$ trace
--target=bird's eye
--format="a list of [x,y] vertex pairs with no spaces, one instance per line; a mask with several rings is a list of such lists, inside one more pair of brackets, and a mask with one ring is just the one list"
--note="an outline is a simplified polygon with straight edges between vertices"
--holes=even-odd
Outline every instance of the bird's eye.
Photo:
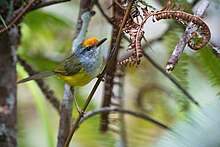
[[85,48],[86,51],[90,51],[92,47],[90,46],[89,46]]

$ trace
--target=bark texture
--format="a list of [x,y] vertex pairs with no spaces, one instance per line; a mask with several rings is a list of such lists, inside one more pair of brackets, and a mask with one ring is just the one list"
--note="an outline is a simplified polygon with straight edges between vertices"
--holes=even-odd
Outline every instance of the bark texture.
[[17,125],[16,118],[17,118],[16,111],[16,95],[17,91],[16,82],[17,77],[16,66],[16,51],[19,38],[18,28],[14,28],[9,31],[0,35],[0,146],[5,147],[12,147],[17,146],[17,134],[16,129]]

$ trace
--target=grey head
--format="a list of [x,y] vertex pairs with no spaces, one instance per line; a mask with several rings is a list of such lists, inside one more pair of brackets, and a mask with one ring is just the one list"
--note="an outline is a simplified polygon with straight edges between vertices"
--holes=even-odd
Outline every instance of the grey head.
[[81,59],[82,58],[94,58],[94,56],[98,56],[96,55],[100,53],[100,45],[104,43],[107,39],[108,38],[105,38],[101,40],[96,44],[84,47],[83,48],[82,43],[78,46],[76,50],[74,50],[74,54]]

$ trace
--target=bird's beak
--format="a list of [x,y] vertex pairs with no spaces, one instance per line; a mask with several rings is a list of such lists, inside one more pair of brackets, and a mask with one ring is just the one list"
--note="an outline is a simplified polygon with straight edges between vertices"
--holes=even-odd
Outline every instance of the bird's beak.
[[98,47],[102,44],[108,39],[106,38],[105,38],[101,40],[96,44],[96,47]]

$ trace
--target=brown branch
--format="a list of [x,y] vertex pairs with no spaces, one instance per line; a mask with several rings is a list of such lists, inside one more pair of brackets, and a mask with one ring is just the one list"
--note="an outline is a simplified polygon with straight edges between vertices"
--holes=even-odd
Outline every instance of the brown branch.
[[[58,138],[57,147],[63,147],[67,143],[65,143],[68,137],[69,131],[70,133],[71,121],[72,115],[73,103],[74,97],[73,99],[74,94],[70,92],[70,87],[66,84],[64,88],[64,93],[61,111],[61,114],[59,127]],[[91,10],[92,9],[93,1],[91,0],[81,0],[80,3],[80,9],[79,11],[77,24],[75,34],[72,45],[72,51],[78,44],[79,41],[80,43],[84,40],[87,30],[88,24],[93,13]],[[83,22],[82,18],[84,15],[88,15],[89,19],[85,22]],[[84,27],[83,25],[84,23]]]
[[6,31],[16,24],[18,24],[22,18],[28,11],[31,7],[31,6],[36,4],[40,2],[40,0],[31,0],[29,1],[24,3],[24,5],[23,5],[18,9],[14,12],[13,16],[6,22],[7,27],[2,26],[1,24],[0,28],[0,34]]
[[17,26],[8,32],[6,33],[0,34],[0,67],[1,65],[0,72],[0,146],[3,147],[17,147],[17,115],[17,86],[16,82],[17,78],[16,65],[17,60],[16,55],[16,49],[17,49],[20,36]]
[[[110,54],[109,59],[105,67],[102,72],[98,77],[98,79],[95,84],[87,99],[82,108],[82,112],[83,111],[85,112],[87,107],[91,100],[98,87],[102,80],[105,74],[109,67],[112,63],[112,59],[117,55],[120,42],[122,36],[122,32],[123,28],[124,27],[132,5],[133,5],[134,1],[135,0],[131,0],[131,3],[130,1],[124,17],[117,37],[116,42],[114,49]],[[68,147],[69,144],[74,133],[75,133],[76,129],[77,128],[80,121],[83,116],[83,114],[79,114],[75,121],[74,122],[72,126],[72,128],[64,146],[64,147]]]
[[[105,81],[103,98],[102,107],[107,107],[111,105],[111,101],[113,94],[114,96],[113,90],[115,74],[117,63],[118,54],[116,54],[114,58],[113,60],[112,58],[112,63],[109,69],[106,73]],[[112,12],[113,14],[112,21],[114,18],[114,22],[120,22],[124,16],[125,11],[121,9],[118,5],[117,6],[113,0],[112,7]],[[112,30],[111,41],[110,50],[111,52],[114,48],[116,41],[117,37],[120,27],[117,23],[112,23]],[[100,129],[102,132],[106,132],[108,129],[108,122],[109,124],[108,116],[108,112],[104,112],[106,113],[102,113],[100,117],[101,117],[100,122]]]
[[139,118],[143,119],[152,123],[162,128],[167,130],[172,131],[168,126],[163,124],[157,120],[154,119],[147,115],[140,113],[135,112],[121,108],[117,107],[105,107],[101,108],[88,112],[84,116],[81,120],[79,124],[79,125],[83,123],[86,120],[95,115],[105,112],[116,112],[128,114]]
[[70,0],[47,0],[40,2],[40,3],[33,7],[32,6],[30,10],[29,11],[29,12],[34,10],[42,8],[48,6],[61,3],[66,2],[72,1]]
[[30,1],[25,1],[23,5],[19,8],[15,10],[11,18],[8,18],[10,19],[6,21],[6,25],[7,27],[3,26],[5,25],[0,25],[0,34],[8,30],[15,25],[19,24],[22,19],[25,15],[27,13],[34,10],[51,5],[64,2],[69,1],[71,0],[48,0],[44,1],[38,0],[28,0]]
[[[45,97],[57,111],[59,114],[60,112],[60,103],[58,99],[54,94],[53,90],[51,90],[47,84],[45,84],[44,80],[40,79],[36,80],[35,80],[37,84],[41,90],[42,92],[45,96]],[[34,68],[23,59],[19,56],[18,57],[18,61],[24,68],[29,75],[33,75],[38,73],[37,71],[33,69]]]
[[111,24],[113,24],[113,23],[110,18],[106,15],[99,2],[99,0],[95,0],[94,3],[94,5],[95,3],[101,13],[107,21]]

